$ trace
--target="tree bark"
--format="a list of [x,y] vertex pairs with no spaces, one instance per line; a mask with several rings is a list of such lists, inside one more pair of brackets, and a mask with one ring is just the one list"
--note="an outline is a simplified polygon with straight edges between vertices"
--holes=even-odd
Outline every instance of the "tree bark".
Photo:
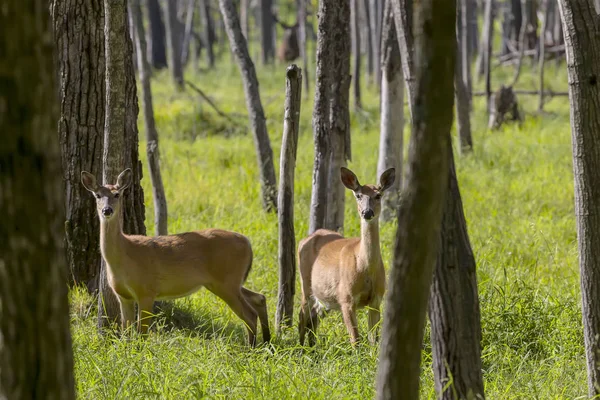
[[[431,323],[431,337],[435,383],[437,398],[446,400],[465,399],[484,399],[484,393],[481,357],[481,326],[475,261],[469,239],[455,168],[451,147],[448,141],[449,163],[449,171],[447,183],[447,193],[442,223],[441,242],[432,285],[429,312]],[[451,382],[451,387],[446,387]]]
[[470,115],[470,100],[468,84],[468,76],[465,72],[463,62],[468,62],[468,58],[466,42],[467,39],[463,29],[466,28],[463,18],[464,13],[462,6],[465,0],[460,0],[457,4],[456,34],[457,46],[456,68],[454,77],[455,91],[455,97],[457,120],[457,129],[461,153],[467,153],[473,150],[473,144],[471,132]]
[[[64,257],[64,213],[65,195],[62,183],[60,153],[56,128],[58,111],[55,68],[53,57],[52,25],[47,2],[42,0],[11,0],[3,2],[0,11],[0,72],[2,87],[0,94],[0,131],[3,135],[0,150],[0,207],[2,214],[0,249],[0,399],[75,399],[72,350],[67,287],[67,264]],[[57,19],[66,5],[55,10]]]
[[520,75],[522,64],[523,57],[527,46],[526,39],[527,30],[528,22],[530,18],[528,12],[529,8],[527,5],[527,0],[521,0],[522,19],[522,23],[520,29],[518,42],[519,50],[518,57],[512,82],[510,86],[515,86],[518,81]]
[[360,80],[361,72],[360,74],[361,66],[361,37],[360,33],[359,0],[350,0],[351,2],[352,49],[353,63],[353,72],[352,79],[354,103],[355,110],[358,110],[362,108],[361,99]]
[[[141,164],[138,158],[138,141],[137,122],[138,108],[132,54],[132,43],[128,32],[126,3],[120,0],[104,0],[105,21],[104,28],[106,63],[106,101],[103,161],[103,184],[114,184],[119,173],[130,167],[133,172],[133,184],[124,194],[121,216],[124,220],[124,232],[130,234],[145,234],[144,217],[145,212],[143,191],[140,184],[141,174]],[[117,299],[106,281],[106,266],[103,261],[100,277],[100,292],[98,308],[98,326],[101,330],[111,323],[118,321],[120,311]]]
[[308,67],[307,47],[307,34],[306,30],[307,20],[307,14],[306,5],[308,0],[297,0],[298,9],[297,13],[298,29],[298,40],[299,44],[300,56],[302,59],[303,65],[302,69],[304,86],[304,94],[305,98],[308,98],[310,87]]
[[478,18],[477,7],[478,9],[478,4],[477,0],[467,0],[467,5],[466,9],[468,29],[468,43],[469,65],[475,58],[474,56],[477,54],[479,41]]
[[232,51],[235,56],[243,78],[246,103],[253,132],[261,183],[261,193],[263,208],[268,211],[276,211],[277,194],[273,155],[267,130],[266,122],[259,93],[259,85],[254,66],[247,49],[247,43],[242,34],[238,16],[232,0],[219,0],[220,7]]
[[362,0],[362,8],[364,11],[363,16],[365,20],[363,26],[365,35],[364,40],[366,48],[367,58],[367,75],[368,77],[367,82],[371,84],[374,77],[374,48],[371,44],[373,34],[372,33],[373,30],[372,23],[370,5],[370,0]]
[[186,15],[184,32],[182,48],[180,54],[182,66],[186,65],[189,59],[190,47],[191,40],[194,28],[194,17],[196,6],[196,0],[189,0]]
[[151,56],[151,63],[153,68],[158,69],[162,69],[167,67],[167,61],[165,39],[165,28],[162,11],[158,0],[147,0],[148,14],[149,30],[150,32],[149,49]]
[[158,135],[155,124],[153,109],[153,103],[150,79],[150,67],[147,62],[145,36],[140,0],[129,0],[129,9],[137,35],[136,47],[138,52],[138,62],[139,72],[142,89],[142,94],[144,117],[147,145],[146,149],[152,186],[154,205],[155,235],[168,235],[168,214],[167,203],[160,168],[160,159],[158,143]]
[[484,15],[484,33],[482,39],[482,50],[479,59],[482,60],[483,70],[483,74],[485,77],[485,86],[488,115],[491,111],[492,92],[491,85],[491,61],[492,53],[493,31],[493,8],[494,0],[487,0]]
[[265,65],[272,63],[275,57],[275,48],[273,45],[273,27],[274,23],[272,11],[272,0],[258,0],[260,5],[261,48],[262,63]]
[[417,50],[415,60],[416,93],[407,177],[404,189],[403,201],[398,211],[398,226],[384,314],[380,359],[376,386],[378,399],[418,399],[422,342],[428,299],[435,261],[439,245],[440,229],[448,175],[449,156],[448,152],[453,113],[454,93],[453,79],[456,53],[455,26],[446,22],[456,18],[456,4],[454,0],[430,0],[417,3],[416,28]]
[[384,20],[382,32],[382,47],[381,51],[382,57],[381,109],[380,128],[380,141],[377,173],[378,177],[386,170],[392,167],[396,168],[396,179],[392,187],[388,189],[386,194],[382,199],[380,218],[383,221],[388,221],[395,217],[399,206],[400,190],[402,186],[403,168],[404,97],[404,81],[402,73],[401,58],[395,29],[393,11],[389,0],[385,2]]
[[549,14],[550,9],[549,4],[552,3],[547,0],[542,0],[543,13],[544,13],[542,25],[541,30],[539,46],[540,47],[539,58],[539,93],[538,108],[538,112],[542,112],[544,104],[544,71],[545,57],[546,35],[546,30],[549,20],[550,15]]
[[294,180],[301,105],[302,77],[301,71],[296,65],[292,65],[287,68],[286,75],[286,95],[283,134],[280,163],[280,181],[278,195],[279,248],[278,254],[279,262],[279,280],[278,299],[276,315],[276,330],[280,331],[282,325],[290,327],[293,319],[293,303],[295,291],[296,259],[296,251],[294,221]]
[[462,77],[462,81],[465,83],[468,99],[468,107],[469,113],[472,109],[472,79],[471,56],[469,46],[470,35],[469,30],[469,0],[459,0],[457,7],[459,14],[457,18],[457,37],[459,40],[457,50],[460,63],[460,67],[458,70]]
[[370,28],[369,45],[372,50],[373,66],[372,78],[378,87],[381,83],[381,57],[380,53],[381,41],[381,18],[379,10],[380,4],[383,0],[367,0],[366,6],[369,10],[370,24]]
[[99,177],[102,173],[102,157],[103,145],[105,86],[104,43],[103,6],[100,0],[89,0],[82,2],[54,0],[53,5],[54,36],[56,47],[60,101],[60,116],[58,126],[62,158],[63,181],[65,186],[66,214],[65,229],[67,262],[69,266],[71,283],[86,285],[91,292],[97,290],[101,258],[99,247],[99,225],[94,199],[80,183],[80,172],[85,169]]
[[392,2],[395,24],[401,56],[403,73],[406,85],[409,109],[412,119],[413,113],[413,109],[414,99],[416,94],[415,89],[414,56],[415,57],[414,49],[413,26],[413,0],[388,0]]
[[[213,19],[212,19],[210,11],[210,5],[209,0],[199,0],[200,10],[200,17],[202,22],[203,32],[203,37],[206,48],[207,63],[209,68],[214,68],[215,62],[214,50],[213,50],[215,38],[214,27]],[[248,35],[246,31],[245,36]]]
[[166,22],[168,45],[169,66],[172,78],[175,85],[178,90],[184,90],[183,70],[181,62],[181,48],[179,39],[179,22],[177,16],[177,0],[167,0],[166,5]]
[[594,397],[600,395],[600,348],[599,344],[600,330],[600,237],[598,233],[600,229],[600,187],[597,183],[600,169],[600,115],[597,108],[600,103],[600,92],[598,88],[600,72],[600,17],[596,11],[592,0],[567,1],[559,0],[559,7],[564,30],[571,110],[571,123],[573,150],[573,164],[575,187],[575,211],[576,215],[582,299],[582,309],[588,376],[589,397]]

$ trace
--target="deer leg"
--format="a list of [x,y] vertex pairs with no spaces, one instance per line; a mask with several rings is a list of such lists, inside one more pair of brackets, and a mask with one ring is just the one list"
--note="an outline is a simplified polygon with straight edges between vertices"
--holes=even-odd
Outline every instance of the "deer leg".
[[311,347],[316,344],[316,335],[318,326],[320,322],[322,308],[318,302],[314,302],[314,303],[310,309],[310,313],[308,321],[308,340]]
[[271,337],[270,332],[268,318],[266,299],[264,295],[250,290],[246,288],[242,287],[242,293],[246,299],[258,313],[258,317],[260,321],[263,338],[263,342],[270,342]]
[[302,297],[300,310],[299,313],[299,317],[298,328],[300,345],[303,346],[304,344],[305,336],[308,320],[310,317],[310,310],[305,297],[304,298],[304,294]]
[[369,307],[368,314],[368,322],[369,332],[368,337],[371,344],[375,344],[379,338],[379,334],[377,325],[380,320],[380,302],[375,302]]
[[221,289],[222,288],[206,287],[212,292],[226,302],[228,305],[237,316],[245,322],[248,330],[248,342],[251,347],[255,347],[256,343],[256,337],[258,313],[248,302],[240,289],[231,290]]
[[143,335],[147,334],[152,321],[153,314],[152,314],[154,302],[154,298],[150,297],[144,297],[139,299],[138,304],[138,329]]
[[341,308],[343,319],[350,337],[351,344],[354,345],[358,342],[359,338],[357,323],[356,315],[353,304],[350,301],[345,303],[341,304]]
[[121,317],[121,327],[124,332],[127,329],[132,325],[135,320],[135,302],[132,300],[126,299],[120,296],[117,296],[120,305]]

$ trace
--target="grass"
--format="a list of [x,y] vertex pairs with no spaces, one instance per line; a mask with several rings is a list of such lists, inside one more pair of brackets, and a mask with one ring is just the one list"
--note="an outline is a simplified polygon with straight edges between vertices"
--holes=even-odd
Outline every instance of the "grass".
[[[483,100],[477,99],[473,116],[474,154],[455,158],[471,241],[477,263],[482,318],[485,389],[488,399],[584,399],[587,391],[578,277],[568,100],[560,97],[547,102],[545,115],[534,114],[538,100],[531,96],[519,98],[528,116],[522,127],[510,125],[495,133],[487,131]],[[80,398],[110,399],[149,398],[168,399],[225,398],[230,399],[361,399],[373,397],[378,348],[368,344],[352,349],[339,314],[331,314],[320,327],[318,346],[312,352],[299,347],[295,328],[274,338],[272,347],[249,349],[245,346],[245,331],[241,322],[220,300],[203,290],[164,309],[149,339],[100,337],[96,334],[93,300],[77,289],[71,295],[77,390]],[[273,324],[277,290],[277,218],[261,210],[254,146],[244,117],[233,117],[241,123],[237,127],[221,118],[191,90],[176,94],[166,73],[159,73],[153,80],[156,119],[160,137],[161,165],[169,209],[169,232],[178,232],[216,226],[241,232],[251,238],[256,258],[247,286],[266,295]],[[375,182],[378,145],[378,98],[373,87],[363,89],[364,114],[352,114],[352,168],[363,183]],[[303,104],[296,175],[295,223],[297,241],[307,233],[313,156],[311,125],[313,92]],[[228,114],[247,115],[237,67],[226,65],[217,71],[188,76]],[[284,67],[259,68],[260,89],[278,172],[284,97]],[[421,392],[424,399],[435,399],[428,332],[424,344]],[[347,193],[345,233],[359,235],[359,224],[351,194]],[[387,265],[391,259],[395,222],[381,226],[383,256]],[[153,233],[153,209],[149,178],[144,179],[147,234]],[[566,71],[553,72],[546,73],[549,88],[557,90],[566,88]],[[535,88],[536,78],[525,68],[521,80],[523,88]],[[511,69],[495,71],[497,83],[511,80]],[[140,141],[140,153],[148,175],[145,157],[145,141]],[[359,317],[360,332],[366,332],[366,314]],[[299,305],[299,282],[295,302]]]

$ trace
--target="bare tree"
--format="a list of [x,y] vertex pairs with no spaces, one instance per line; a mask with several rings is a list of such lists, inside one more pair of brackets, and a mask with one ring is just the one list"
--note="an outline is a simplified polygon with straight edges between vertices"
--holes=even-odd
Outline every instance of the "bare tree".
[[279,248],[278,254],[279,262],[279,280],[278,299],[276,317],[276,330],[280,330],[282,325],[290,326],[293,319],[293,304],[295,289],[296,261],[296,251],[294,221],[294,179],[301,104],[302,76],[301,70],[295,65],[287,67],[286,76],[286,93],[283,135],[280,163],[280,187],[278,193]]
[[440,228],[448,175],[449,155],[449,141],[453,115],[454,91],[453,79],[455,66],[456,46],[454,25],[446,22],[456,18],[456,4],[454,0],[430,0],[417,3],[419,7],[416,13],[416,51],[415,64],[416,92],[414,113],[407,176],[404,188],[403,200],[398,213],[398,225],[386,301],[377,383],[377,399],[418,399],[419,386],[421,351],[428,299],[439,242]]
[[361,71],[361,33],[360,35],[361,28],[359,12],[360,12],[360,0],[350,0],[351,7],[352,45],[352,52],[354,65],[353,66],[353,73],[352,77],[354,104],[355,109],[362,109],[361,98],[360,81]]
[[477,70],[479,75],[485,75],[485,88],[488,114],[490,113],[492,97],[491,82],[491,62],[492,52],[493,30],[493,12],[494,0],[486,0],[484,15],[484,23],[483,32],[478,61],[477,66],[478,64]]
[[149,33],[149,50],[151,57],[151,63],[153,68],[160,69],[167,67],[167,61],[165,39],[165,28],[162,11],[158,0],[148,0],[147,3],[148,11]]
[[539,45],[540,50],[539,51],[539,90],[538,111],[541,112],[543,111],[544,101],[544,74],[545,56],[546,38],[547,34],[546,30],[548,25],[550,14],[549,15],[550,9],[549,3],[554,3],[547,0],[543,0],[541,5],[543,12],[543,20],[541,30]]
[[184,32],[183,37],[183,41],[180,55],[182,66],[186,65],[189,59],[190,47],[191,40],[193,35],[194,27],[194,17],[196,6],[196,0],[189,0],[187,4],[187,8],[185,22]]
[[455,168],[450,141],[448,141],[449,163],[449,172],[447,182],[447,192],[441,230],[441,243],[432,284],[429,311],[431,326],[431,337],[435,383],[435,388],[439,399],[449,400],[462,399],[484,399],[484,393],[481,357],[481,328],[475,260],[470,243]]
[[155,124],[153,108],[153,103],[150,79],[150,67],[147,62],[146,53],[145,32],[143,22],[140,0],[129,0],[129,11],[133,20],[133,24],[137,33],[136,38],[136,46],[138,54],[138,66],[142,90],[142,95],[145,127],[147,143],[147,155],[153,194],[154,206],[155,234],[160,235],[168,235],[168,225],[167,220],[168,214],[167,203],[160,168],[160,160],[158,142],[158,135]]
[[600,265],[600,215],[596,212],[600,207],[600,187],[597,183],[600,169],[600,115],[597,108],[600,103],[600,93],[598,89],[600,70],[600,16],[594,6],[593,0],[580,0],[576,2],[563,0],[558,1],[564,32],[566,48],[573,150],[573,166],[575,185],[575,207],[581,280],[583,326],[587,362],[589,397],[597,397],[600,393]]
[[[106,70],[105,74],[106,90],[106,101],[103,160],[103,179],[105,183],[115,182],[118,175],[124,168],[131,168],[133,173],[133,184],[123,199],[124,215],[124,232],[130,234],[145,234],[144,217],[145,212],[143,191],[140,184],[141,174],[141,166],[138,157],[138,143],[137,120],[138,110],[132,52],[133,48],[128,30],[127,4],[119,0],[104,0]],[[100,277],[100,292],[98,308],[98,325],[100,329],[117,320],[120,312],[118,302],[106,279],[106,267],[103,262]]]
[[207,61],[209,68],[214,68],[215,62],[215,57],[213,48],[215,39],[214,26],[212,16],[210,10],[210,4],[209,0],[199,0],[200,10],[200,17],[202,22],[203,34],[203,39],[206,49],[206,53]]
[[306,30],[307,20],[307,12],[306,8],[308,0],[297,0],[298,8],[297,14],[298,28],[298,41],[299,45],[300,55],[303,61],[302,67],[304,86],[305,99],[309,94],[310,85],[308,71],[308,59],[306,50],[307,42],[307,34]]
[[275,57],[274,37],[273,33],[274,25],[272,10],[272,0],[258,0],[260,7],[260,18],[261,46],[262,64],[268,64],[273,62]]
[[105,86],[103,2],[96,0],[88,0],[77,2],[54,0],[52,5],[59,84],[60,112],[58,127],[62,158],[63,181],[65,186],[66,214],[65,228],[67,261],[70,269],[70,279],[72,283],[86,285],[91,292],[97,290],[101,258],[99,247],[99,226],[95,209],[94,201],[80,183],[80,170],[88,170],[100,176],[102,172],[102,157],[103,145]]
[[232,51],[235,56],[243,78],[246,103],[253,132],[261,183],[261,193],[263,208],[268,211],[276,211],[277,194],[275,174],[272,151],[266,125],[266,121],[260,97],[258,81],[253,63],[248,52],[246,40],[242,34],[238,16],[232,0],[218,0]]
[[406,84],[409,109],[412,118],[413,112],[412,108],[415,96],[414,49],[413,26],[413,0],[391,0],[392,4],[394,16],[396,33],[397,33],[399,46],[402,57],[402,65],[403,73]]
[[385,4],[381,51],[382,59],[381,64],[383,71],[382,75],[381,92],[380,145],[377,171],[378,177],[388,168],[394,167],[396,171],[396,179],[393,185],[388,189],[388,193],[382,199],[382,208],[380,216],[382,221],[389,221],[395,216],[399,206],[400,190],[402,186],[404,111],[404,81],[402,71],[400,50],[398,45],[391,0],[386,0]]
[[367,82],[371,83],[374,76],[374,49],[371,45],[372,35],[373,28],[371,24],[370,7],[370,0],[362,0],[362,7],[360,7],[362,14],[364,18],[364,23],[362,24],[364,36],[364,44],[366,48],[367,58]]
[[380,53],[381,41],[382,36],[381,31],[382,16],[380,11],[382,0],[366,0],[366,8],[368,6],[370,23],[370,33],[368,45],[372,51],[373,65],[373,78],[378,86],[381,84],[381,57]]
[[177,16],[177,0],[166,0],[166,29],[168,45],[169,66],[174,84],[178,90],[183,90],[184,86],[183,73],[183,68],[181,62],[181,50],[180,41],[178,40],[179,34],[179,22]]
[[[470,120],[470,102],[468,76],[468,71],[465,71],[465,66],[463,63],[471,64],[468,59],[467,38],[465,33],[466,27],[465,20],[463,17],[466,13],[464,8],[466,5],[466,0],[460,0],[457,4],[456,34],[457,42],[457,49],[456,66],[454,79],[455,83],[455,97],[457,120],[457,128],[461,152],[465,153],[472,151],[473,145]],[[469,69],[467,64],[466,69]]]
[[56,133],[57,116],[56,87],[52,39],[52,26],[47,2],[43,0],[12,0],[3,2],[0,14],[0,66],[2,73],[2,89],[0,93],[0,130],[3,134],[0,149],[0,208],[3,212],[0,228],[0,299],[0,399],[32,399],[42,397],[52,399],[75,399],[72,350],[66,281],[67,267],[64,256],[64,213],[65,195],[62,183],[59,143]]

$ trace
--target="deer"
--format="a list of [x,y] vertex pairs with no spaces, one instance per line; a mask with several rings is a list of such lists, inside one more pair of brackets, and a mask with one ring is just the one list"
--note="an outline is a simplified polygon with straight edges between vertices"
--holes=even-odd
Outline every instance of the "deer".
[[341,180],[345,187],[351,190],[355,197],[361,223],[361,236],[357,238],[346,238],[337,232],[321,228],[299,242],[297,255],[301,281],[301,305],[298,325],[300,344],[304,345],[306,331],[308,330],[309,345],[314,347],[319,319],[331,310],[341,310],[344,323],[349,334],[351,345],[356,345],[359,340],[356,311],[368,306],[369,341],[373,344],[378,340],[378,323],[380,319],[380,307],[386,287],[385,271],[380,249],[379,230],[379,216],[381,209],[381,199],[384,192],[392,186],[395,180],[395,168],[388,169],[381,174],[378,185],[361,185],[355,174],[349,169],[341,167]]
[[249,238],[239,233],[214,228],[163,236],[124,235],[122,228],[122,194],[132,183],[132,171],[128,168],[119,174],[116,184],[98,185],[95,175],[83,170],[80,178],[83,186],[95,196],[98,216],[100,221],[100,251],[106,263],[107,282],[119,301],[121,317],[121,328],[126,331],[135,321],[135,304],[138,304],[137,330],[146,336],[151,323],[154,300],[168,300],[188,296],[204,287],[223,300],[246,325],[248,332],[248,344],[252,347],[256,346],[257,317],[260,321],[264,343],[270,341],[270,335],[265,295],[248,290],[243,286],[251,270],[253,253]]

